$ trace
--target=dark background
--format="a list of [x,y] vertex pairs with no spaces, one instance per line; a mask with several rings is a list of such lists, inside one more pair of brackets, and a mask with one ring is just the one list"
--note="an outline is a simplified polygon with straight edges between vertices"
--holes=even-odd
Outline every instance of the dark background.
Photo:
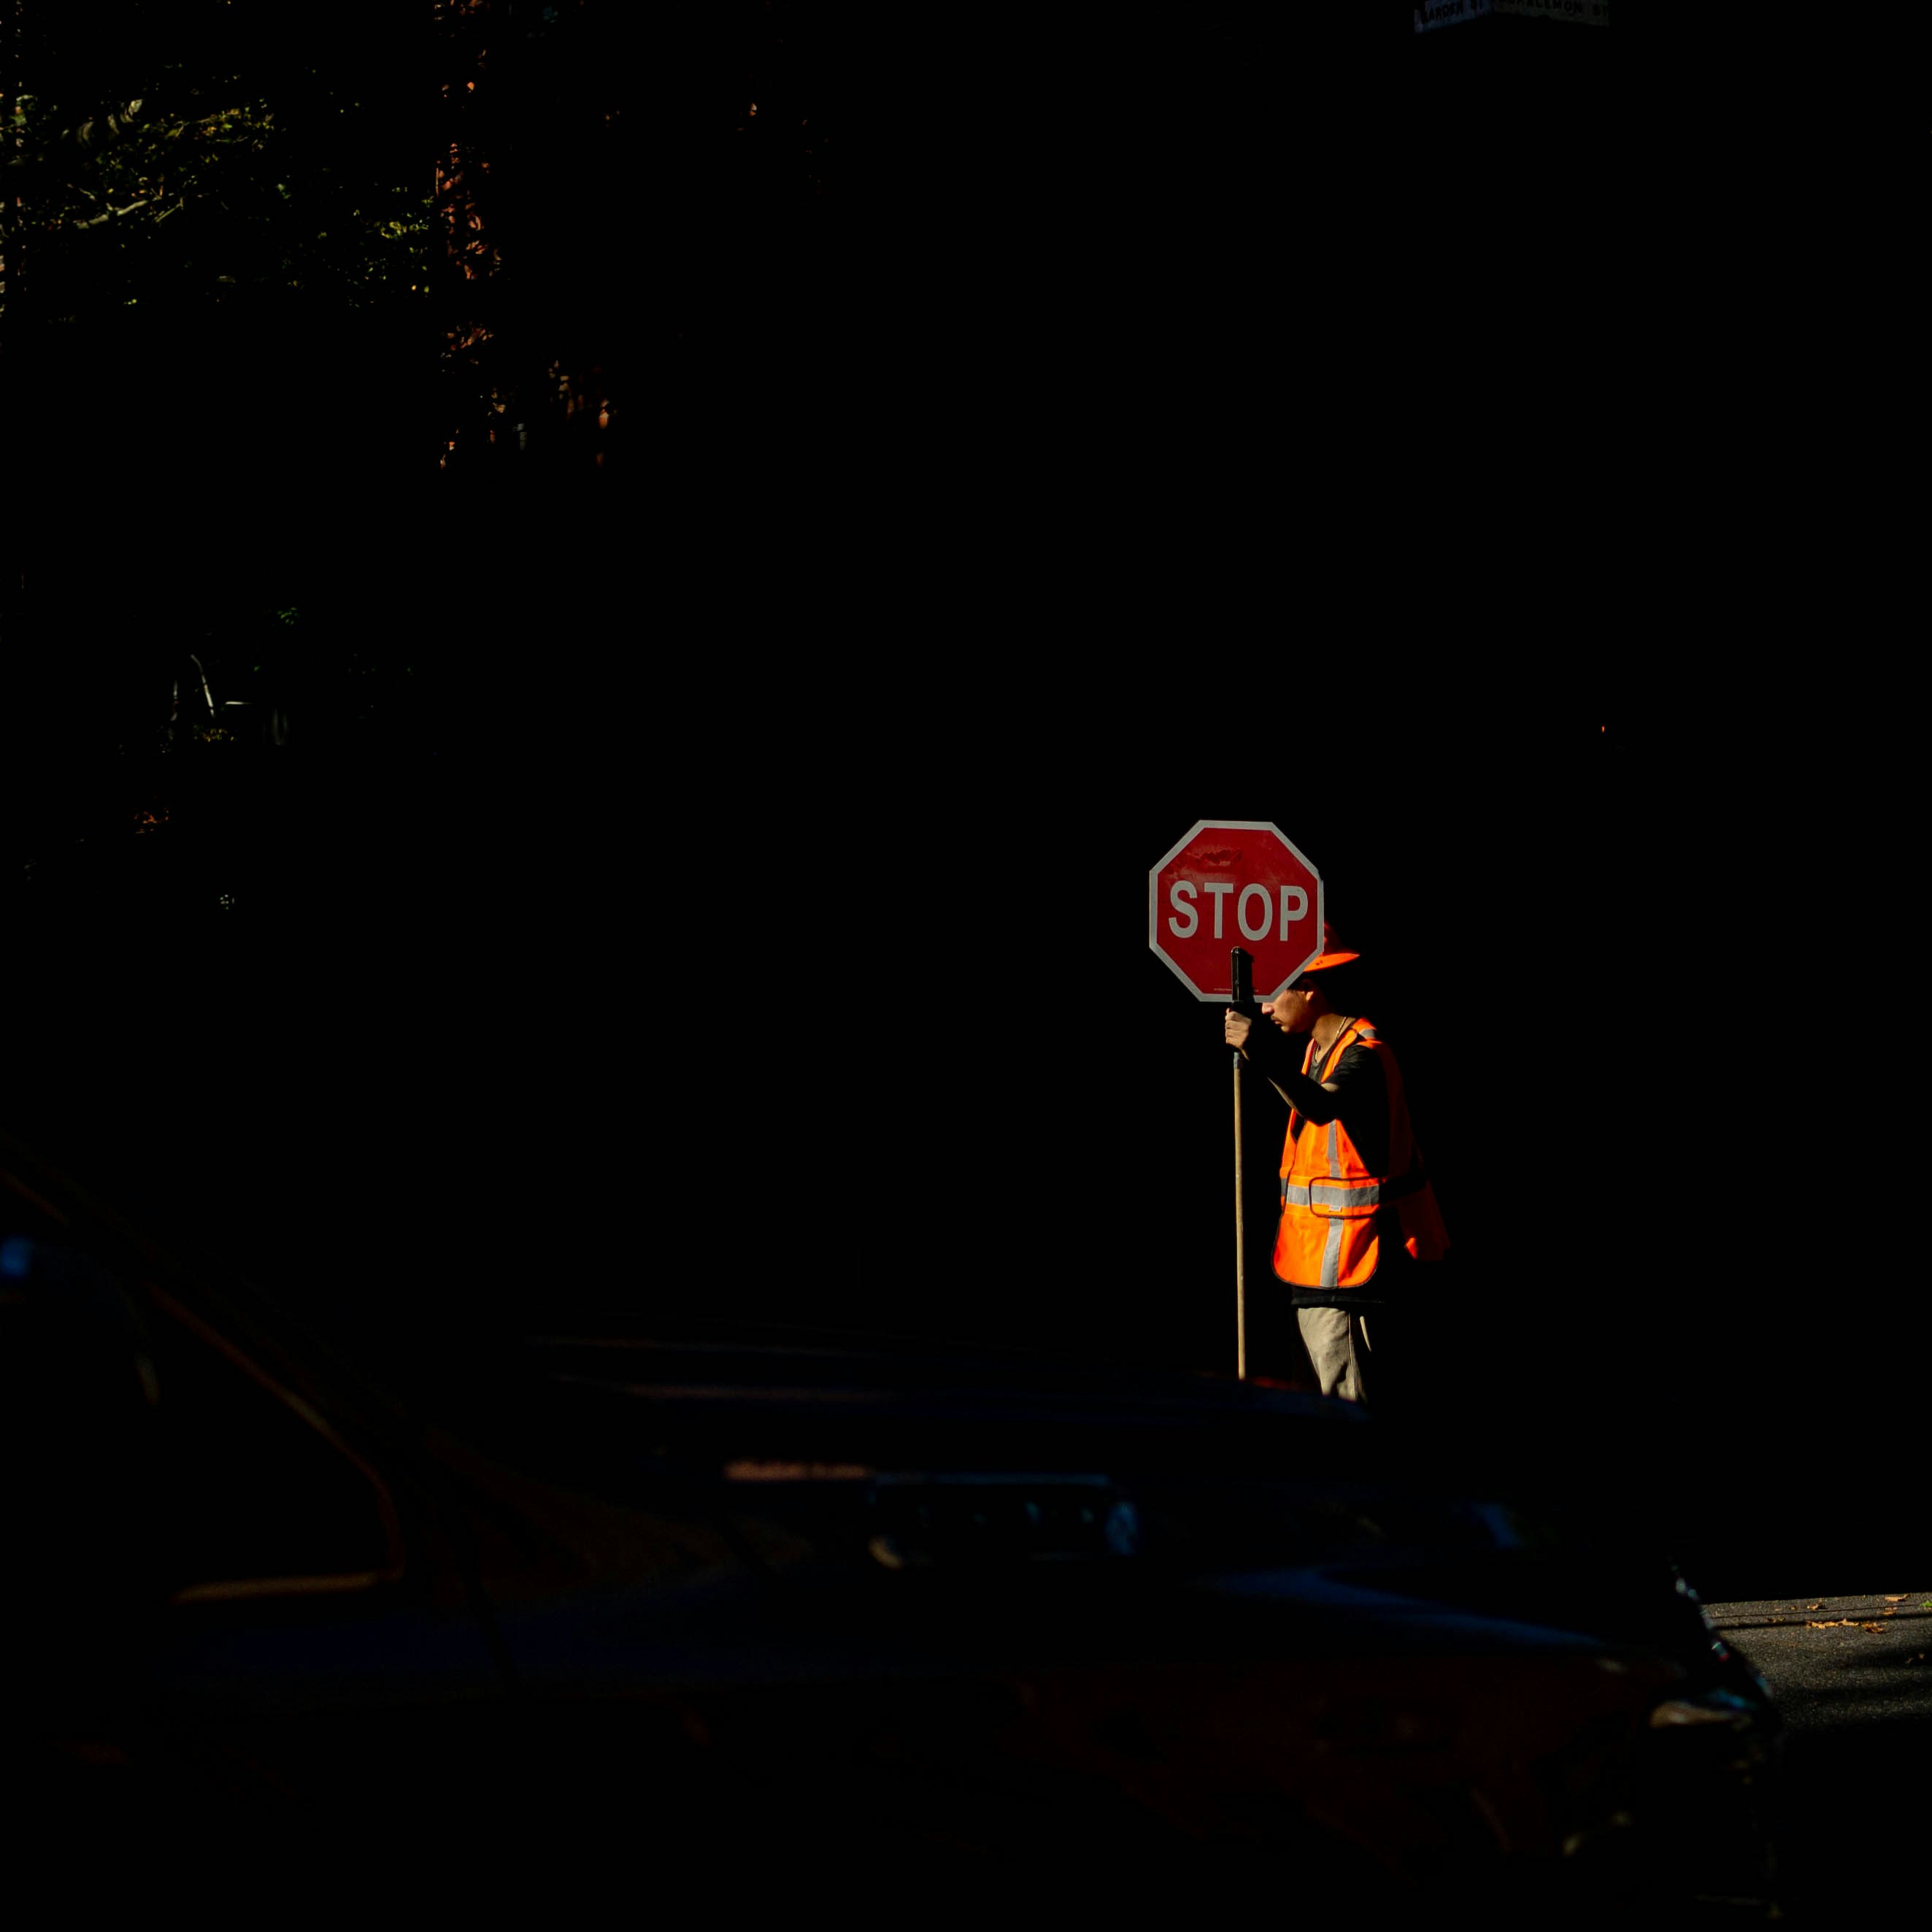
[[[395,452],[438,408],[442,376],[388,398],[374,462],[324,334],[254,346],[254,367],[313,353],[326,370],[305,439],[256,437],[240,470],[202,438],[181,487],[167,390],[148,385],[100,476],[68,435],[50,491],[10,532],[9,824],[78,796],[86,698],[194,636],[207,607],[303,596],[334,638],[407,648],[411,701],[204,796],[169,850],[124,839],[10,882],[16,1118],[377,1356],[455,1374],[476,1338],[583,1320],[944,1338],[1226,1373],[1232,1362],[1230,1075],[1219,1024],[1147,948],[1147,871],[1200,818],[1270,820],[1321,866],[1336,928],[1376,966],[1374,1016],[1396,1046],[1449,1229],[1427,1426],[1664,1536],[1738,1586],[1858,1588],[1915,1523],[1919,1303],[1910,1180],[1880,1047],[1827,1061],[1820,1042],[1858,1036],[1898,892],[1870,836],[1886,761],[1772,711],[1745,646],[1707,696],[1628,583],[1653,554],[1604,511],[1611,391],[1500,328],[1510,300],[1603,273],[1606,32],[1514,20],[1425,37],[1393,90],[1352,44],[1303,36],[1278,100],[1256,17],[1229,9],[1184,33],[1050,38],[1016,64],[988,45],[850,51],[794,8],[783,86],[845,117],[831,218],[790,218],[780,164],[734,163],[707,221],[687,164],[658,307],[592,277],[613,370],[650,368],[647,436],[598,483],[551,470],[418,479]],[[586,176],[570,214],[580,244],[650,231],[658,176]],[[1257,1278],[1263,1278],[1279,1106],[1258,1082],[1248,1095]],[[729,237],[751,208],[806,293],[788,298]],[[1829,1178],[1877,1172],[1883,1204],[1841,1209]],[[194,339],[198,383],[224,352]]]
[[[1789,724],[1639,725],[1534,698],[1524,674],[1403,686],[1406,658],[1292,643],[1223,676],[1200,645],[1090,652],[1050,684],[1009,654],[957,643],[910,668],[752,669],[728,703],[686,670],[548,723],[514,674],[487,707],[434,683],[414,718],[179,799],[178,838],[89,841],[11,892],[9,1118],[377,1360],[450,1376],[483,1338],[614,1320],[646,1330],[952,1340],[1224,1373],[1233,1366],[1231,1077],[1216,1006],[1196,1001],[1148,948],[1148,872],[1199,818],[1272,820],[1322,868],[1331,922],[1376,970],[1370,1011],[1396,1046],[1452,1240],[1430,1340],[1429,1426],[1447,1449],[1496,1449],[1518,1477],[1600,1502],[1748,1587],[1777,1594],[1828,1566],[1864,1576],[1916,1535],[1921,1344],[1912,1180],[1898,1171],[1908,1052],[1881,1017],[1897,854],[1869,835],[1900,808],[1878,779],[1796,746]],[[1263,1283],[1280,1104],[1250,1083],[1250,1286]]]

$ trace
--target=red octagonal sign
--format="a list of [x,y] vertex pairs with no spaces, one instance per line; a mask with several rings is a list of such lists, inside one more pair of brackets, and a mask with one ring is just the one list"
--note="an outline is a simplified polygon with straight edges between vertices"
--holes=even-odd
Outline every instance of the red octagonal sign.
[[1231,950],[1239,945],[1252,956],[1252,982],[1256,998],[1267,999],[1284,988],[1319,951],[1324,916],[1322,881],[1316,868],[1272,823],[1252,821],[1200,821],[1150,872],[1149,943],[1153,950],[1202,1001],[1226,1003],[1232,996]]

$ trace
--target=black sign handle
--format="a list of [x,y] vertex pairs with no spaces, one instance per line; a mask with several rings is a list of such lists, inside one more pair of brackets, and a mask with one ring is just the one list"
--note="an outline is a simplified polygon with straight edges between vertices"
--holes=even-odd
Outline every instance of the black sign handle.
[[1245,1015],[1252,1017],[1254,1009],[1252,978],[1252,956],[1239,946],[1231,949],[1231,1004]]

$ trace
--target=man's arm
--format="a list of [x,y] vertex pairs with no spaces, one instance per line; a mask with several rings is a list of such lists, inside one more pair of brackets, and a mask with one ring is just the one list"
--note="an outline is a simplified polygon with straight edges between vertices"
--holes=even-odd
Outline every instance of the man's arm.
[[1268,1081],[1288,1104],[1312,1124],[1324,1126],[1338,1118],[1350,1125],[1358,1103],[1368,1099],[1368,1088],[1380,1089],[1380,1070],[1370,1050],[1358,1044],[1346,1049],[1325,1082],[1317,1083],[1300,1071],[1300,1046],[1273,1026],[1254,1022],[1230,1010],[1224,1036]]

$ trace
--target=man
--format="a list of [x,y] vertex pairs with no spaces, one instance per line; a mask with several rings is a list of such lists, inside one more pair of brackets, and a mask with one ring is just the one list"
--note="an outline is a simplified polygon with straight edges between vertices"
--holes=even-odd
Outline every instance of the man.
[[[1280,1169],[1282,1206],[1274,1259],[1323,1393],[1361,1402],[1370,1400],[1372,1312],[1383,1338],[1384,1318],[1414,1295],[1415,1266],[1442,1257],[1448,1242],[1413,1136],[1402,1078],[1390,1048],[1359,1007],[1350,968],[1360,955],[1340,949],[1324,922],[1321,953],[1262,1011],[1272,1024],[1259,1024],[1231,1007],[1224,1016],[1224,1038],[1268,1077],[1291,1108]],[[1305,1039],[1298,1069],[1290,1042]]]

